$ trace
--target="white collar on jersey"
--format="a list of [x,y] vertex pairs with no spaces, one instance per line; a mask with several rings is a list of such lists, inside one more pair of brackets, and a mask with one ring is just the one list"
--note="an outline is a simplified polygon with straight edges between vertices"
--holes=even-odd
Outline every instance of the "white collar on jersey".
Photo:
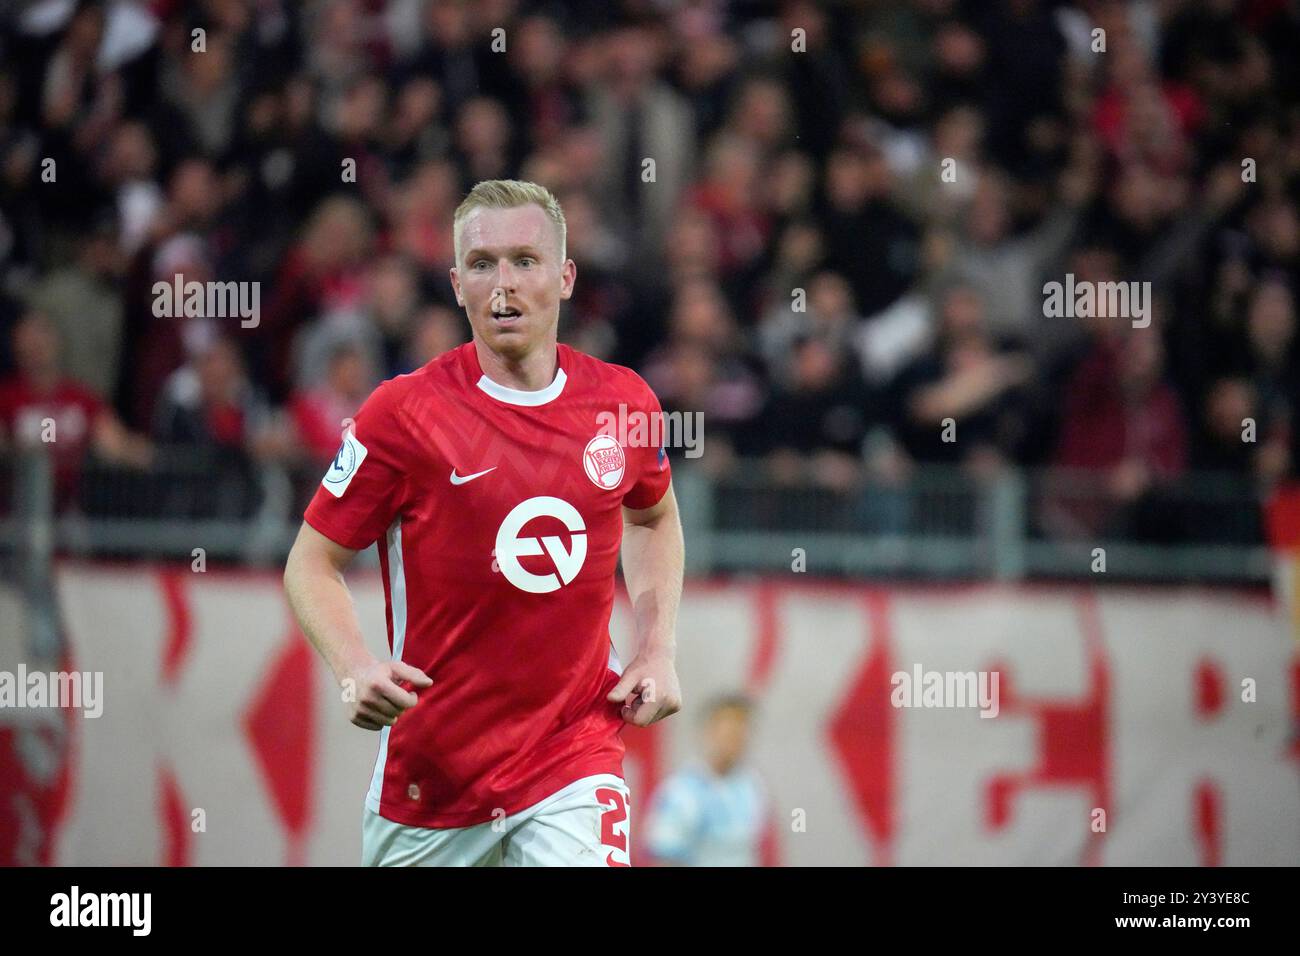
[[563,389],[567,379],[565,371],[557,367],[556,375],[551,384],[540,390],[532,391],[518,390],[504,386],[492,380],[483,373],[476,385],[488,395],[502,402],[520,406],[538,406],[546,404],[558,397]]

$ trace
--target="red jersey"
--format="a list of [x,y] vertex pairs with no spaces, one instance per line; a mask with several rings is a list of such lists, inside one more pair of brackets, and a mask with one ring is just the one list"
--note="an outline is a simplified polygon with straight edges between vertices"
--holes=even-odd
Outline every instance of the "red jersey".
[[18,446],[38,445],[46,439],[47,421],[53,424],[49,447],[54,474],[56,507],[61,510],[75,499],[82,462],[92,443],[96,422],[107,407],[92,390],[72,379],[63,379],[48,393],[38,391],[26,377],[18,375],[0,384],[0,429]]
[[392,655],[428,673],[434,684],[382,735],[366,806],[400,824],[444,828],[472,825],[524,809],[581,777],[604,772],[622,775],[621,704],[605,700],[621,672],[609,634],[624,508],[645,509],[659,502],[669,487],[670,469],[659,444],[623,446],[601,425],[619,416],[619,405],[649,418],[661,410],[653,392],[636,373],[559,345],[557,378],[543,391],[525,392],[504,387],[484,377],[472,342],[439,356],[417,371],[386,381],[366,400],[307,510],[306,523],[346,548],[362,549],[379,539]]

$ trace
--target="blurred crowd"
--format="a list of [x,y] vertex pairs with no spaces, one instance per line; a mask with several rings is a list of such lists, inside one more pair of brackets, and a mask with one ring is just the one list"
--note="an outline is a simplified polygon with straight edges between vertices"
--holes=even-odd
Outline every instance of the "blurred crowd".
[[[86,453],[146,468],[162,446],[195,446],[219,457],[318,464],[334,453],[343,424],[379,380],[416,368],[469,335],[451,292],[452,212],[473,182],[506,176],[547,184],[564,205],[578,285],[560,320],[563,342],[642,372],[668,409],[704,413],[706,469],[841,490],[906,483],[918,464],[944,463],[984,477],[1014,466],[1059,466],[1092,476],[1107,502],[1046,501],[1040,521],[1063,534],[1103,530],[1124,516],[1160,514],[1161,493],[1194,472],[1219,472],[1243,497],[1255,496],[1298,470],[1296,289],[1300,276],[1300,12],[1287,0],[860,0],[856,2],[397,0],[16,0],[0,13],[0,439],[31,438],[57,405],[63,475]],[[153,283],[183,280],[260,282],[260,319],[155,317]],[[1151,283],[1150,327],[1123,316],[1049,317],[1043,284],[1073,281]]]

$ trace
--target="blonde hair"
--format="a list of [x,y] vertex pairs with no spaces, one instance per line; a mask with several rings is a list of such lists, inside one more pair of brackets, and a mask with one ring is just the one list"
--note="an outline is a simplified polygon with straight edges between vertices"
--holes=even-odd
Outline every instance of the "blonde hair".
[[560,260],[566,259],[567,229],[564,213],[556,197],[545,187],[535,183],[516,180],[486,180],[476,184],[455,211],[453,219],[454,247],[457,264],[461,262],[461,227],[464,221],[474,210],[482,208],[507,209],[536,204],[542,209],[555,226],[558,233]]

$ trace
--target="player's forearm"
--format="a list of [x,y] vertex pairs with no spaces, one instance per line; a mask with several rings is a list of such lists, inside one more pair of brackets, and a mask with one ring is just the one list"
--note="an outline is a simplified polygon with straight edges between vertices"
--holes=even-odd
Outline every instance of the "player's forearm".
[[677,614],[681,596],[684,562],[684,542],[678,513],[674,510],[661,515],[653,524],[625,526],[622,552],[624,576],[634,612],[635,625],[639,643],[638,652],[642,654],[663,654],[672,659],[676,650],[675,631]]
[[341,683],[345,678],[359,672],[372,657],[365,645],[350,592],[341,573],[321,557],[300,554],[296,551],[290,554],[284,577],[287,598],[302,630]]

